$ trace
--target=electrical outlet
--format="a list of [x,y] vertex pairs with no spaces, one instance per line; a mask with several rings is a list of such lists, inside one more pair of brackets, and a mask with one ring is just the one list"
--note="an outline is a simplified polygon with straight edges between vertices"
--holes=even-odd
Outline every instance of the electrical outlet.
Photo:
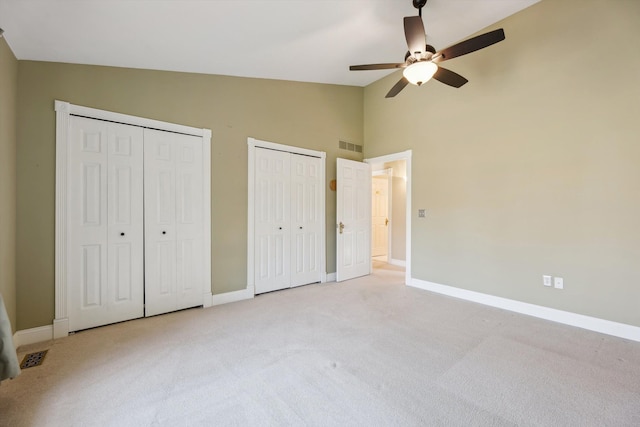
[[547,275],[543,275],[543,285],[548,287],[552,286],[552,277]]
[[554,287],[557,289],[563,289],[563,278],[559,277],[554,277]]

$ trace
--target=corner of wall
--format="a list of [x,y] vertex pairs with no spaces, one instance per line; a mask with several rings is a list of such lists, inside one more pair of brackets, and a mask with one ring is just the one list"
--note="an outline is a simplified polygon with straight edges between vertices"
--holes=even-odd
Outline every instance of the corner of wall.
[[0,293],[4,299],[8,317],[14,332],[16,330],[17,316],[16,251],[16,213],[17,199],[16,192],[17,178],[16,167],[17,135],[17,101],[18,79],[18,61],[4,38],[0,38],[0,92],[2,96],[0,100],[0,234],[2,238],[0,242]]

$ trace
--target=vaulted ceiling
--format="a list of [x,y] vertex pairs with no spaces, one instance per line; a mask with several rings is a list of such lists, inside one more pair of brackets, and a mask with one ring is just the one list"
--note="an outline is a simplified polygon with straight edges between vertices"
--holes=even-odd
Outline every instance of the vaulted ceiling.
[[[402,62],[407,49],[403,31],[403,17],[417,15],[411,0],[0,0],[0,26],[9,45],[18,59],[127,67],[362,86],[368,85],[392,71],[351,72],[348,65],[385,62]],[[429,0],[422,12],[429,44],[441,49],[533,4],[540,0]]]

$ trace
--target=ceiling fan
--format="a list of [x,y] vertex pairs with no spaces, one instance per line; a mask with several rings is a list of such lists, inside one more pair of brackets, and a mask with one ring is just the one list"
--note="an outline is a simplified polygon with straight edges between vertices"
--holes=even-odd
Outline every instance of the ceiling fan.
[[390,98],[395,96],[410,83],[419,86],[433,78],[447,85],[458,88],[469,82],[466,78],[437,64],[484,48],[504,40],[505,36],[503,29],[498,29],[455,44],[437,52],[433,46],[426,44],[426,35],[422,19],[422,9],[426,4],[428,0],[413,0],[413,6],[419,10],[419,16],[404,17],[404,28],[405,36],[409,50],[406,52],[404,63],[390,63],[359,65],[350,66],[349,69],[353,71],[362,70],[376,70],[400,68],[404,69],[403,78],[396,83],[387,94],[385,98]]

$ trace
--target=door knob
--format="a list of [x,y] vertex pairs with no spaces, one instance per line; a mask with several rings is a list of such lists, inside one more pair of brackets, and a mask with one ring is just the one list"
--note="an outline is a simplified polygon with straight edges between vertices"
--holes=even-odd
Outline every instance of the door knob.
[[300,226],[299,229],[302,230],[303,228],[304,227]]
[[125,236],[125,233],[123,232],[120,233],[121,236]]
[[343,223],[341,221],[339,224],[339,233],[342,234],[343,234],[344,227],[345,227]]
[[387,217],[385,220],[385,226],[388,225],[389,221]]
[[282,230],[282,227],[279,227],[279,230]]
[[166,233],[166,231],[162,231],[162,234],[165,235]]

